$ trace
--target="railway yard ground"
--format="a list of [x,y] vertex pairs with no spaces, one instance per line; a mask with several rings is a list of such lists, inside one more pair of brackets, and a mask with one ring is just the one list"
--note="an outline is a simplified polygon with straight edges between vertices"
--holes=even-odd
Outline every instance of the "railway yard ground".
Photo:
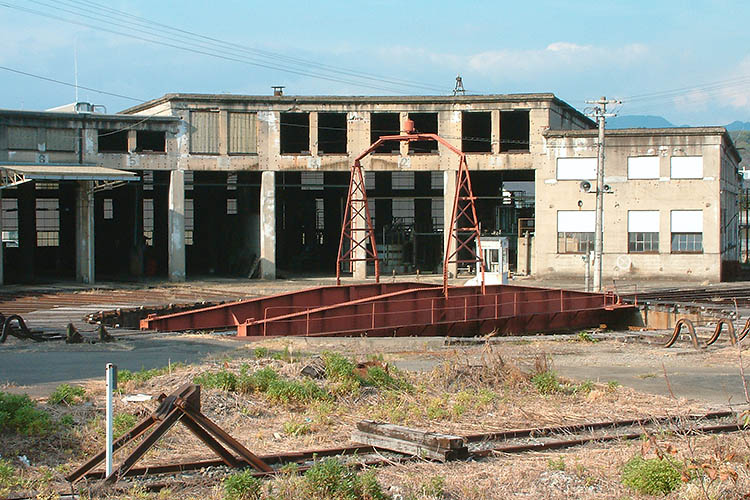
[[[30,329],[49,335],[63,333],[70,323],[87,342],[72,345],[61,341],[36,342],[11,336],[0,346],[0,498],[75,498],[422,499],[569,498],[592,499],[658,498],[713,499],[750,498],[750,432],[744,429],[750,410],[744,376],[750,354],[746,341],[735,344],[723,333],[715,343],[705,346],[718,318],[729,318],[739,336],[750,313],[748,283],[690,286],[678,283],[620,284],[618,291],[625,300],[636,300],[670,311],[690,309],[700,346],[696,349],[686,336],[665,349],[673,328],[644,325],[620,329],[601,327],[514,337],[492,335],[468,339],[436,337],[350,338],[281,337],[240,341],[224,332],[144,333],[128,325],[107,328],[116,341],[98,342],[97,325],[84,321],[86,314],[122,308],[236,300],[329,283],[321,279],[270,282],[217,280],[132,285],[104,284],[95,289],[65,284],[31,287],[6,287],[0,295],[0,313],[21,315]],[[215,462],[201,468],[184,466],[218,458],[186,425],[175,425],[142,456],[135,466],[154,473],[122,479],[106,488],[93,474],[71,485],[65,478],[104,448],[105,363],[119,365],[119,386],[115,404],[115,434],[123,434],[158,408],[157,396],[179,392],[187,383],[200,385],[200,412],[275,470],[272,476]],[[420,446],[417,453],[388,451],[390,441]],[[361,432],[385,433],[370,438],[386,444],[370,449],[363,445]],[[577,284],[522,281],[523,285],[578,289]],[[138,447],[137,440],[114,454],[116,464]],[[180,472],[156,474],[164,464],[182,464]],[[438,447],[436,460],[431,442],[452,442],[450,450]]]

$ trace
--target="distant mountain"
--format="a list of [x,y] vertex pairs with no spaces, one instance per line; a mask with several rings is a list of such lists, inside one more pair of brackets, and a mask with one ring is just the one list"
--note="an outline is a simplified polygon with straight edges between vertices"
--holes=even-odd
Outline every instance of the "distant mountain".
[[[673,124],[661,116],[651,115],[624,115],[607,119],[607,128],[613,129],[636,128],[670,128],[679,126]],[[750,131],[750,122],[736,121],[724,126],[729,131],[741,131],[746,130]]]
[[745,130],[750,130],[750,122],[735,121],[725,126],[726,129],[730,131]]
[[647,115],[624,115],[607,119],[607,127],[611,129],[638,128],[669,128],[676,126],[661,116]]

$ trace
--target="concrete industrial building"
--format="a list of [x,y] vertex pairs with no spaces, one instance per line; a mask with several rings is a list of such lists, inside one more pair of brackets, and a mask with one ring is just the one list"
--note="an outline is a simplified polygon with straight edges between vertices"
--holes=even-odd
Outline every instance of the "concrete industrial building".
[[[174,280],[209,274],[247,276],[258,260],[262,278],[274,278],[278,272],[334,274],[351,160],[381,135],[398,134],[408,118],[420,133],[437,133],[467,154],[483,234],[511,236],[512,260],[523,274],[582,276],[590,236],[587,225],[594,195],[580,192],[580,181],[590,178],[591,159],[596,156],[595,123],[551,94],[411,97],[332,97],[169,94],[118,114],[0,111],[0,167],[16,176],[3,189],[3,227],[6,281],[74,277],[89,282],[98,277],[162,275]],[[688,129],[611,131],[607,137],[607,180],[613,191],[605,196],[605,278],[621,277],[630,272],[717,281],[738,264],[737,235],[738,155],[724,129]],[[457,158],[436,143],[404,143],[384,148],[363,161],[377,242],[386,272],[440,271],[446,226],[451,218]],[[659,176],[635,179],[627,174],[632,162],[633,170]],[[64,177],[58,172],[75,167],[79,177]],[[117,169],[104,174],[96,168]],[[361,263],[354,275],[365,273]],[[57,231],[57,241],[47,236]]]

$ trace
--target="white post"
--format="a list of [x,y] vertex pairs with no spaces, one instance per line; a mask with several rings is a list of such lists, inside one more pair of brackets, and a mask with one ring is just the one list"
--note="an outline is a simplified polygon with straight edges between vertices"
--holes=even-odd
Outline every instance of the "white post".
[[106,443],[105,447],[106,451],[106,477],[110,476],[112,472],[113,438],[113,391],[115,390],[117,382],[117,367],[111,363],[106,364]]

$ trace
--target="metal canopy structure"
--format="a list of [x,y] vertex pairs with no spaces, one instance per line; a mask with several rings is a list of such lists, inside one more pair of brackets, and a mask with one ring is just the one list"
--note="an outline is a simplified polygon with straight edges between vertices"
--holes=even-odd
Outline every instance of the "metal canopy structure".
[[[405,134],[386,136],[382,136],[355,159],[351,171],[348,200],[346,205],[337,261],[337,284],[340,284],[340,272],[342,264],[360,261],[374,261],[377,283],[379,279],[379,266],[374,233],[368,212],[366,191],[360,162],[384,143],[392,141],[408,142],[427,141],[436,141],[459,156],[459,165],[450,226],[444,230],[450,231],[444,255],[443,274],[443,295],[448,296],[448,264],[463,264],[478,265],[481,277],[481,291],[485,294],[485,266],[481,247],[479,221],[477,216],[466,157],[464,153],[436,134],[428,133],[413,133],[413,122],[407,120]],[[363,227],[359,227],[353,222],[356,217],[363,217],[366,221]],[[365,257],[359,257],[353,254],[356,249],[363,249]],[[348,242],[348,248],[344,250],[344,242]],[[371,249],[366,248],[369,239]],[[476,250],[470,243],[476,242]]]
[[139,181],[139,176],[134,173],[122,170],[104,167],[92,164],[0,164],[0,189],[10,188],[31,181],[95,181],[95,190],[111,188],[125,182]]

